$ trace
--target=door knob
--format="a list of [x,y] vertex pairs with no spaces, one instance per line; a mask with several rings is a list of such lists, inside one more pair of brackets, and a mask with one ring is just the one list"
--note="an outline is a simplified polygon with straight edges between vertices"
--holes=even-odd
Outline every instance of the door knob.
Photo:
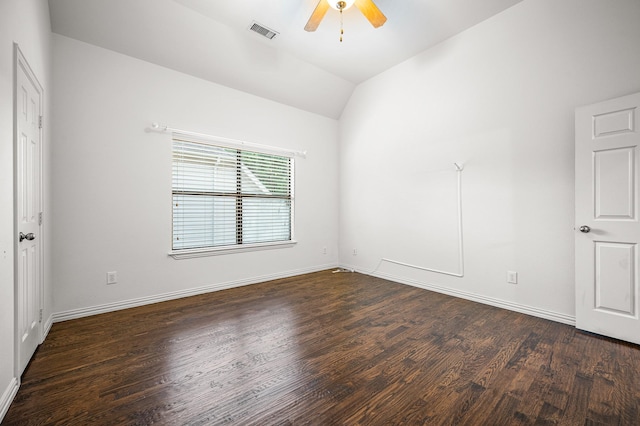
[[26,239],[30,241],[35,239],[35,237],[34,233],[29,233],[25,235],[23,232],[20,232],[19,237],[19,241],[21,242]]
[[591,229],[590,227],[586,225],[583,225],[579,227],[579,231],[584,233],[588,233],[592,230]]

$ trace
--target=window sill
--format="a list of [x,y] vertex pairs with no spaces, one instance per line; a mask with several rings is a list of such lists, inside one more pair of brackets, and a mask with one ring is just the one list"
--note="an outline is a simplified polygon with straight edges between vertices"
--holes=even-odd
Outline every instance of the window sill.
[[168,255],[177,260],[221,255],[246,252],[285,248],[289,248],[294,246],[298,243],[295,241],[287,241],[285,242],[265,243],[229,246],[209,248],[174,250],[170,251]]

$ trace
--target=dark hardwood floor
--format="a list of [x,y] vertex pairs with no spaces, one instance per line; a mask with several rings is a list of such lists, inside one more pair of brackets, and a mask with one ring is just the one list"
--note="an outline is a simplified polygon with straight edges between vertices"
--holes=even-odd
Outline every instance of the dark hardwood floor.
[[22,386],[2,425],[400,425],[464,424],[469,425],[640,425],[640,347],[580,332],[572,327],[359,274],[326,271],[55,324],[24,374]]

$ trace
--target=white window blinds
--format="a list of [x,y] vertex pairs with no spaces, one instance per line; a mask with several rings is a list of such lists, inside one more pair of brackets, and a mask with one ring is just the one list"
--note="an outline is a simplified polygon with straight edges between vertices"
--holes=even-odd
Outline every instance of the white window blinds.
[[293,184],[293,158],[226,147],[174,138],[173,143],[172,181],[173,211],[173,250],[199,249],[292,241]]

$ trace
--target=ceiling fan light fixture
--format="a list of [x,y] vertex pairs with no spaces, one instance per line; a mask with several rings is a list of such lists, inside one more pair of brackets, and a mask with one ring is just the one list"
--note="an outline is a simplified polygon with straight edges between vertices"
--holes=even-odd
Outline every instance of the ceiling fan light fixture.
[[339,11],[342,10],[346,10],[350,8],[355,2],[355,0],[326,0],[329,5],[334,9]]

